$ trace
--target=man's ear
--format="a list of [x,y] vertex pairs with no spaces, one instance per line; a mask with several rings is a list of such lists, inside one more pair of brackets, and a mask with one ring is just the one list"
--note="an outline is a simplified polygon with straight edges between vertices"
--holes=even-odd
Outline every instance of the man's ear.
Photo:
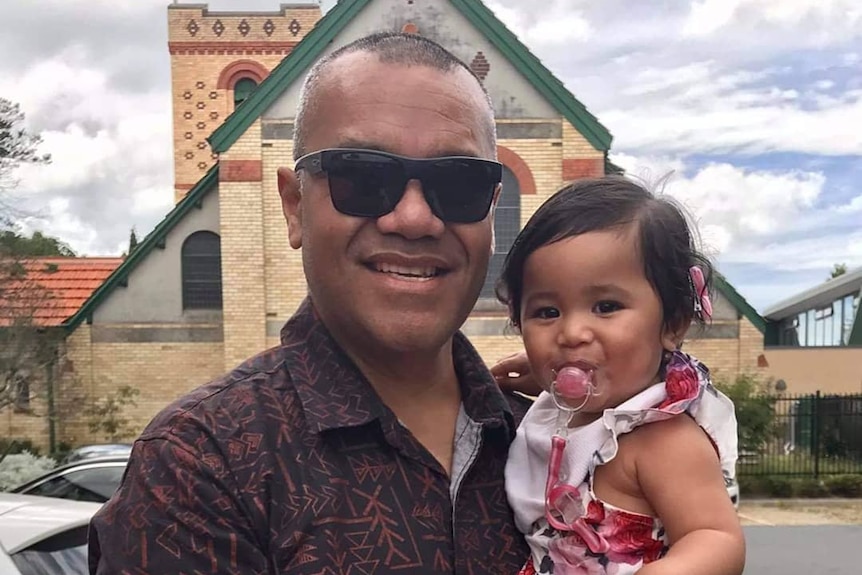
[[301,201],[301,188],[299,178],[296,172],[289,168],[283,167],[278,169],[277,174],[277,183],[283,212],[288,228],[288,237],[291,247],[298,250],[302,244],[302,223],[300,203]]

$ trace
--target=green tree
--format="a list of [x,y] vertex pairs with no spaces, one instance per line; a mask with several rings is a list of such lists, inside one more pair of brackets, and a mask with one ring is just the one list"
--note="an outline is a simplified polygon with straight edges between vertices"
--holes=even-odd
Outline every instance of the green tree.
[[129,245],[128,253],[130,256],[137,246],[138,245],[138,241],[135,228],[133,226],[130,232]]
[[50,154],[40,154],[37,150],[42,141],[39,135],[28,132],[24,125],[25,116],[18,105],[4,98],[0,98],[0,200],[4,209],[0,214],[8,225],[9,211],[10,207],[4,196],[18,184],[14,177],[15,172],[21,164],[44,163],[50,162]]
[[127,408],[137,406],[137,396],[141,393],[138,389],[131,386],[121,386],[114,391],[92,402],[85,408],[83,413],[87,417],[89,430],[93,433],[100,434],[106,441],[117,442],[133,437],[138,431],[132,424],[125,412]]
[[49,257],[53,256],[68,257],[73,257],[77,255],[69,245],[54,237],[36,231],[29,237],[9,229],[0,232],[0,254],[20,259],[35,257]]
[[830,279],[836,278],[847,273],[847,265],[844,263],[835,263],[832,270],[830,273]]

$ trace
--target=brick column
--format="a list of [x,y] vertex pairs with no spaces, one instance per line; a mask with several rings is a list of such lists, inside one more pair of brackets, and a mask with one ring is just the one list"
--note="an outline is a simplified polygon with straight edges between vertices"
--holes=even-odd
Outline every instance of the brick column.
[[224,350],[225,370],[229,370],[247,358],[266,349],[266,310],[264,236],[264,207],[262,193],[261,131],[259,119],[220,159],[219,178],[219,198],[222,268]]

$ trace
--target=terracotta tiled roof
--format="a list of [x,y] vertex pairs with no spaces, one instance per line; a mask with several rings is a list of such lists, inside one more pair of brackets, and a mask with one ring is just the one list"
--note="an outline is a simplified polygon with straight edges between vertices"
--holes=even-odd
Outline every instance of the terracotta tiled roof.
[[87,300],[122,262],[123,258],[79,258],[45,257],[21,261],[18,275],[14,279],[0,278],[0,325],[9,325],[17,318],[43,326],[58,326],[76,313]]

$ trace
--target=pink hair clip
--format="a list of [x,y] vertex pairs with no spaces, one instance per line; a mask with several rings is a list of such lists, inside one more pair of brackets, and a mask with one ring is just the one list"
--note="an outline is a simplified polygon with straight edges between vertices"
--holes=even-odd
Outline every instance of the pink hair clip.
[[712,319],[713,309],[710,297],[706,288],[705,278],[702,269],[698,266],[692,266],[689,271],[694,293],[694,302],[695,312],[703,321]]

